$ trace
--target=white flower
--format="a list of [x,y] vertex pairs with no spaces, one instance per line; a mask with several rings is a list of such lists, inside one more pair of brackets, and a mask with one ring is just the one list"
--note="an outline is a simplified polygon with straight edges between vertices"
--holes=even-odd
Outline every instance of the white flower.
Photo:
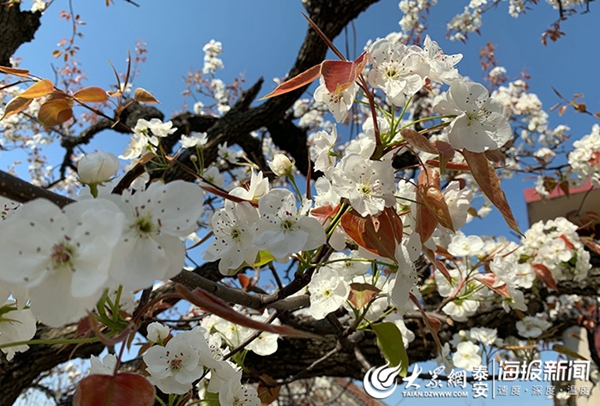
[[204,259],[208,261],[215,261],[220,259],[219,265],[219,269],[222,274],[227,275],[231,271],[236,271],[245,261],[248,265],[252,265],[256,260],[259,249],[252,244],[253,238],[256,234],[258,230],[258,213],[249,203],[245,202],[237,204],[226,199],[225,207],[216,212],[212,218],[212,225],[215,238],[209,247],[205,252]]
[[[30,309],[17,309],[15,302],[11,300],[4,303],[0,308],[0,345],[16,342],[27,341],[32,339],[36,332],[36,320]],[[8,361],[12,360],[16,352],[24,352],[28,350],[29,345],[20,345],[2,348],[2,350],[6,355]]]
[[477,327],[470,330],[470,338],[479,342],[485,345],[493,345],[497,338],[498,338],[497,333],[497,329],[491,329],[483,327]]
[[446,304],[441,310],[448,315],[454,320],[460,322],[464,322],[468,320],[468,317],[474,314],[479,306],[479,302],[475,300],[455,300]]
[[151,374],[147,379],[165,393],[185,394],[192,387],[191,383],[200,378],[204,371],[204,367],[199,363],[200,359],[198,352],[193,348],[187,340],[180,338],[181,334],[169,341],[165,347],[156,345],[149,349],[143,357],[144,361],[147,366],[147,371]]
[[242,371],[237,371],[228,381],[223,384],[219,393],[219,402],[221,406],[260,406],[261,402],[255,389],[249,386],[241,384]]
[[282,154],[275,154],[272,161],[268,162],[269,167],[275,175],[279,177],[283,176],[287,176],[292,174],[292,169],[294,164],[286,155]]
[[455,235],[452,240],[448,247],[448,251],[451,255],[462,257],[467,256],[471,256],[480,254],[484,245],[483,241],[480,237],[476,235],[472,235],[467,237],[461,233]]
[[523,319],[516,322],[516,325],[519,335],[526,338],[536,338],[540,336],[543,332],[552,326],[552,323],[549,322],[540,318],[542,314],[539,314],[535,316],[525,316]]
[[338,92],[330,93],[327,88],[322,77],[320,80],[320,86],[315,91],[313,96],[316,101],[325,103],[337,122],[342,122],[347,118],[349,109],[351,107],[358,89],[358,86],[354,83],[345,90]]
[[292,254],[302,250],[312,250],[324,244],[326,239],[323,227],[318,220],[299,214],[296,205],[295,197],[292,192],[286,189],[274,189],[259,200],[259,212],[261,217],[259,223],[259,230],[253,241],[255,246],[264,250],[269,250],[276,259],[282,261]]
[[113,375],[117,361],[117,357],[113,354],[107,354],[101,361],[98,356],[92,355],[90,359],[90,375],[96,374],[103,375]]
[[147,190],[133,195],[126,192],[121,196],[113,195],[112,199],[119,205],[126,217],[122,235],[113,254],[113,264],[111,268],[111,276],[116,282],[134,290],[151,286],[155,280],[163,280],[173,277],[181,271],[184,262],[185,252],[181,237],[185,237],[195,230],[197,221],[203,211],[204,193],[200,187],[192,183],[181,181],[176,181],[165,185],[159,182],[151,184]]
[[46,3],[42,0],[33,0],[33,3],[31,8],[31,12],[44,12],[46,8]]
[[0,279],[9,283],[29,290],[32,310],[38,319],[52,327],[59,327],[66,323],[76,321],[95,305],[108,281],[111,253],[121,233],[124,216],[114,204],[104,199],[87,200],[70,204],[63,210],[46,200],[39,199],[25,204],[10,218],[0,223],[0,257],[2,261],[0,268]]
[[244,199],[251,200],[258,200],[268,193],[270,189],[269,184],[268,178],[265,178],[262,172],[256,172],[252,171],[249,185],[246,187],[237,187],[231,190],[230,194]]
[[467,371],[472,371],[475,366],[481,365],[482,359],[479,353],[479,347],[469,341],[458,343],[457,352],[453,355],[452,360],[455,366],[459,368],[463,369]]
[[369,52],[369,61],[373,65],[368,77],[369,82],[372,86],[381,88],[394,105],[401,106],[404,104],[405,96],[411,96],[421,89],[425,83],[425,77],[429,71],[429,67],[421,54],[421,49],[415,46],[407,46],[401,43],[393,43],[385,39],[380,39],[371,45]]
[[350,292],[350,286],[336,271],[330,268],[322,268],[313,276],[308,286],[310,294],[310,306],[308,310],[309,314],[317,320],[324,319],[330,313],[337,310],[346,300]]
[[169,135],[174,133],[177,129],[172,127],[172,122],[170,121],[163,123],[159,118],[154,118],[149,121],[143,119],[139,119],[133,129],[134,133],[138,133],[143,134],[148,136],[153,135],[157,137],[165,137]]
[[[246,347],[247,349],[252,351],[258,355],[263,356],[267,356],[273,354],[277,351],[278,347],[278,335],[276,334],[265,332],[261,332],[259,336]],[[265,323],[269,316],[268,312],[266,311],[261,315],[255,315],[251,317]],[[250,329],[249,334],[253,334],[255,332]],[[272,324],[279,324],[276,319]]]
[[114,154],[101,151],[85,155],[77,162],[77,169],[80,181],[85,184],[96,184],[108,181],[115,175],[119,168],[119,160]]
[[460,75],[454,67],[462,58],[463,54],[445,55],[436,41],[432,41],[428,34],[426,36],[424,43],[424,53],[430,67],[430,70],[427,76],[432,80],[441,83],[449,84],[460,77]]
[[395,204],[394,191],[395,193],[394,172],[390,161],[383,162],[366,159],[357,154],[351,154],[344,157],[338,165],[337,164],[332,175],[332,182],[334,189],[340,196],[348,198],[353,208],[362,216],[379,214],[386,206],[389,207]]
[[169,335],[170,331],[169,327],[162,324],[158,322],[153,322],[148,325],[147,330],[147,339],[152,342],[157,343],[163,342]]
[[497,150],[512,138],[512,131],[504,109],[501,104],[490,98],[487,90],[482,84],[459,79],[452,82],[449,91],[440,96],[434,106],[434,111],[447,115],[457,115],[450,124],[448,138],[453,148],[458,149],[466,149],[473,152],[483,152],[487,150]]
[[332,168],[335,163],[335,157],[332,156],[332,151],[335,145],[337,137],[337,131],[334,125],[331,134],[325,131],[320,131],[312,136],[312,144],[311,155],[314,162],[314,170],[326,172],[328,170]]
[[192,133],[189,137],[185,135],[181,135],[181,144],[183,148],[190,148],[198,146],[204,146],[208,141],[207,135],[204,131],[203,133]]

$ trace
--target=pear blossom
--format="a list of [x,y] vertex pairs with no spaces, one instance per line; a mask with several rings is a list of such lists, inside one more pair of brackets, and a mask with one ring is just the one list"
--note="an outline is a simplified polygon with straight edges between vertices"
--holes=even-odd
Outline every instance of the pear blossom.
[[497,329],[491,329],[483,327],[475,327],[470,329],[470,339],[477,341],[485,345],[493,345],[497,338],[498,338]]
[[344,157],[335,168],[332,174],[332,183],[335,191],[342,197],[348,198],[353,208],[362,216],[379,214],[386,207],[392,207],[395,203],[394,191],[395,193],[394,172],[390,162],[372,161],[364,158],[357,154],[351,154]]
[[320,79],[320,84],[315,91],[313,96],[315,101],[325,103],[337,122],[343,122],[348,116],[349,109],[352,105],[359,86],[354,83],[346,89],[342,91],[331,93],[328,90],[322,77]]
[[[31,340],[34,336],[36,332],[36,320],[31,310],[27,309],[18,309],[14,300],[8,300],[0,308],[0,345]],[[19,345],[0,349],[6,354],[8,362],[12,360],[16,352],[24,352],[28,350],[29,345]]]
[[441,310],[454,320],[459,322],[463,322],[467,321],[469,316],[473,315],[477,310],[479,306],[479,302],[475,300],[461,299],[455,299],[445,305]]
[[224,382],[219,393],[219,402],[221,406],[261,406],[261,401],[255,389],[249,386],[241,384],[242,371],[238,371],[226,382]]
[[372,66],[368,76],[369,83],[374,87],[382,89],[386,95],[394,105],[404,105],[405,96],[411,96],[421,89],[425,83],[425,78],[429,71],[429,67],[423,58],[421,49],[415,46],[407,46],[401,43],[393,43],[385,39],[380,39],[371,45],[369,52],[369,60]]
[[90,358],[90,375],[94,374],[105,375],[113,375],[117,362],[117,357],[113,354],[107,354],[101,359],[93,354]]
[[189,343],[178,335],[169,341],[165,347],[156,345],[149,349],[143,357],[144,361],[147,366],[147,370],[150,374],[148,380],[162,391],[168,393],[184,394],[190,390],[193,382],[201,377],[204,371],[204,367],[199,362],[199,354]]
[[[267,356],[273,354],[277,351],[278,347],[278,341],[279,335],[262,331],[256,339],[246,346],[247,349],[253,352],[258,355],[263,356]],[[262,322],[266,322],[269,317],[267,310],[261,315],[253,315],[252,318]],[[272,324],[279,325],[279,320],[274,320]],[[250,335],[254,333],[253,331],[249,331]]]
[[332,168],[335,163],[336,159],[331,155],[336,142],[337,136],[337,131],[335,126],[334,126],[330,135],[327,131],[319,131],[311,137],[311,156],[314,163],[314,170],[325,172]]
[[185,135],[185,134],[181,136],[181,144],[183,148],[187,148],[200,147],[204,146],[208,141],[207,135],[204,131],[203,133],[193,133],[189,136]]
[[152,342],[156,343],[160,343],[164,341],[169,335],[170,331],[169,327],[162,324],[158,322],[153,322],[148,325],[147,330],[147,339]]
[[275,175],[279,177],[283,176],[287,176],[291,174],[294,163],[284,154],[275,154],[272,161],[268,161],[269,167]]
[[12,217],[0,223],[0,256],[2,260],[0,267],[0,280],[29,290],[29,295],[32,310],[38,319],[52,327],[58,327],[69,322],[76,321],[95,305],[108,281],[112,253],[121,233],[124,216],[114,204],[104,199],[77,202],[66,206],[63,210],[47,200],[38,199],[23,205]]
[[235,272],[244,262],[251,265],[255,262],[259,249],[253,245],[253,238],[258,231],[258,214],[256,209],[246,202],[236,203],[226,200],[224,204],[224,208],[217,211],[213,216],[211,221],[215,238],[209,247],[205,252],[204,259],[208,261],[213,261],[220,260],[219,265],[219,270],[222,274],[227,275],[232,271]]
[[308,286],[310,294],[310,306],[308,310],[309,314],[317,320],[324,319],[328,314],[337,310],[346,300],[350,292],[350,288],[349,283],[345,281],[336,271],[330,268],[322,268],[313,276]]
[[135,159],[144,153],[149,152],[154,152],[158,143],[158,138],[155,136],[149,136],[143,133],[139,132],[134,132],[131,137],[128,145],[123,153],[119,157],[120,159],[129,160]]
[[461,233],[457,233],[453,238],[451,242],[448,247],[448,252],[455,256],[471,256],[480,254],[482,249],[484,245],[483,241],[480,236],[474,235],[468,236],[468,237]]
[[108,181],[115,175],[119,168],[119,160],[114,154],[102,151],[99,151],[94,153],[84,155],[77,163],[77,169],[80,181],[85,184],[96,184]]
[[259,211],[260,215],[259,228],[253,242],[255,246],[263,250],[269,250],[277,260],[283,261],[290,255],[299,251],[315,249],[326,242],[324,227],[314,218],[308,217],[298,213],[295,197],[292,192],[286,189],[273,189],[259,200]]
[[512,131],[504,109],[500,103],[489,97],[487,89],[481,84],[460,79],[452,81],[449,90],[437,99],[434,106],[434,111],[447,115],[457,115],[450,123],[448,139],[454,149],[466,149],[473,152],[483,152],[487,150],[496,150],[508,142],[512,136]]
[[423,48],[425,57],[429,65],[430,69],[427,76],[435,82],[449,84],[453,81],[461,77],[457,70],[454,66],[462,59],[463,54],[445,55],[436,41],[432,41],[428,34],[426,35]]
[[159,182],[154,183],[146,190],[132,195],[127,191],[121,196],[111,195],[112,199],[125,214],[126,219],[122,231],[122,235],[113,253],[113,264],[111,268],[111,277],[117,283],[131,289],[140,289],[151,285],[156,280],[164,280],[174,276],[180,272],[184,264],[185,250],[180,238],[185,237],[195,230],[197,220],[203,212],[204,193],[200,187],[192,183],[181,181],[175,181],[165,185]]
[[231,190],[229,194],[248,200],[252,200],[257,201],[269,192],[270,188],[268,178],[264,177],[263,173],[260,171],[256,172],[252,171],[251,174],[251,178],[249,184],[244,187],[237,187]]
[[540,336],[543,332],[552,326],[552,323],[541,318],[542,314],[538,314],[535,316],[526,316],[522,319],[516,322],[516,325],[519,335],[526,338],[536,338]]
[[452,360],[455,366],[459,368],[463,369],[467,371],[472,371],[474,367],[481,365],[482,359],[479,353],[479,347],[471,342],[469,341],[465,341],[458,344],[457,348],[457,352],[452,356]]
[[165,137],[175,132],[178,128],[173,128],[172,120],[164,123],[159,118],[154,118],[149,121],[142,119],[138,119],[136,125],[133,129],[134,133],[139,133],[144,134],[149,136],[151,134],[157,137]]

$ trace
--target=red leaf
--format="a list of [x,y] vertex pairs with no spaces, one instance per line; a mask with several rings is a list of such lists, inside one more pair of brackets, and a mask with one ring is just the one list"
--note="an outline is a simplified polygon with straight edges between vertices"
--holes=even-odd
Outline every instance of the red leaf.
[[341,219],[341,225],[344,230],[356,243],[370,252],[395,261],[395,253],[396,247],[402,240],[402,222],[393,208],[385,208],[384,211],[375,217],[370,215],[363,217],[354,210],[344,214]]
[[490,289],[502,296],[509,298],[508,286],[504,283],[498,286],[494,286],[496,279],[496,275],[492,273],[488,273],[482,274],[476,276],[477,280]]
[[557,286],[555,281],[551,273],[545,265],[541,264],[534,264],[532,266],[539,280],[543,282],[546,286],[553,290],[558,291]]
[[281,326],[264,323],[245,316],[239,313],[221,299],[213,295],[198,288],[192,292],[182,285],[178,284],[176,287],[177,292],[182,295],[185,299],[209,312],[235,324],[257,330],[288,336],[308,338],[323,339],[319,336],[308,332],[296,330],[286,326]]
[[72,118],[73,114],[70,101],[66,99],[52,99],[54,100],[49,100],[40,106],[38,113],[38,119],[45,127],[51,127],[62,124]]
[[560,238],[564,241],[567,248],[574,251],[575,247],[568,239],[563,233],[559,238]]
[[581,242],[589,249],[599,255],[600,255],[600,244],[596,243],[592,238],[588,237],[581,237]]
[[367,283],[351,283],[350,286],[351,287],[350,294],[348,299],[357,309],[361,309],[381,290],[372,285]]
[[259,100],[262,100],[284,94],[297,89],[310,83],[316,79],[321,75],[321,64],[319,64],[282,83],[273,91]]
[[250,283],[250,279],[245,275],[241,274],[238,274],[238,279],[241,285],[244,289],[248,287]]
[[33,99],[45,96],[51,93],[54,89],[53,83],[49,79],[45,79],[35,83],[22,93],[18,95],[18,97],[25,98]]
[[424,136],[416,131],[412,129],[403,129],[401,132],[401,136],[413,147],[421,151],[426,152],[432,154],[438,154],[438,151],[434,145]]
[[472,175],[482,191],[500,212],[503,216],[509,227],[521,235],[523,235],[518,226],[507,201],[504,193],[500,185],[500,181],[495,170],[483,153],[474,153],[467,150],[463,149],[462,153],[471,169]]
[[331,217],[335,215],[341,206],[339,204],[334,208],[330,205],[317,207],[317,208],[311,210],[311,214],[316,217],[319,218],[326,219]]
[[[470,171],[470,167],[465,163],[451,162],[447,162],[445,166],[445,168],[450,170],[465,171]],[[427,160],[425,163],[430,166],[436,167],[439,168],[440,166],[440,161],[438,160]]]
[[135,100],[142,103],[151,104],[158,104],[159,102],[150,92],[142,88],[137,88],[134,92],[134,100]]
[[0,66],[0,72],[7,73],[5,74],[10,74],[21,77],[26,77],[29,75],[29,71],[24,69],[20,69],[8,67]]
[[363,52],[354,62],[346,61],[339,61],[327,60],[322,62],[321,67],[321,71],[327,90],[331,93],[338,94],[347,89],[353,84],[358,76],[362,71],[367,61],[366,52]]
[[138,374],[128,373],[120,373],[115,376],[109,375],[90,375],[79,382],[76,387],[76,391],[73,398],[73,406],[150,406],[154,404],[155,390],[154,386],[144,377]]
[[31,104],[33,100],[24,98],[16,97],[7,103],[4,113],[0,120],[11,116],[18,113],[26,108]]
[[[432,168],[425,167],[425,168],[418,177],[417,193],[421,196],[421,202],[424,203],[429,210],[436,218],[441,225],[449,229],[454,231],[454,228],[450,212],[441,190],[440,180],[440,176],[438,171]],[[422,239],[421,241],[427,241]]]
[[98,87],[90,87],[79,90],[72,96],[79,101],[84,102],[92,102],[90,103],[99,102],[103,102],[108,100],[108,94],[102,88]]

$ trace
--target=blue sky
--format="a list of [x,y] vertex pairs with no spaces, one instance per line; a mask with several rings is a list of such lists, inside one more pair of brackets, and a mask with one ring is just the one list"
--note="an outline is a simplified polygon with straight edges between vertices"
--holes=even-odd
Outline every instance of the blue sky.
[[[167,2],[156,0],[142,0],[139,8],[119,0],[109,8],[103,0],[74,2],[74,10],[87,24],[80,30],[85,36],[77,41],[81,49],[79,59],[89,79],[88,85],[107,87],[115,81],[108,60],[124,71],[127,49],[133,49],[138,38],[148,43],[148,62],[141,66],[142,72],[135,84],[152,92],[162,102],[159,106],[167,117],[180,109],[182,104],[181,92],[185,89],[183,78],[190,69],[201,69],[203,65],[203,45],[212,39],[223,42],[225,70],[217,75],[226,82],[243,73],[249,86],[262,76],[266,79],[261,96],[273,89],[273,77],[283,77],[292,64],[305,34],[307,25],[300,13],[303,9],[299,0],[224,1],[202,2],[187,0]],[[539,96],[546,108],[558,101],[552,86],[568,97],[575,93],[585,93],[589,111],[600,111],[600,83],[597,79],[600,56],[596,39],[600,37],[599,10],[592,9],[591,13],[575,16],[562,24],[567,36],[545,47],[540,43],[540,35],[559,14],[544,2],[516,20],[508,15],[505,2],[485,15],[481,36],[473,35],[466,44],[447,41],[445,23],[467,4],[467,0],[443,1],[432,9],[428,18],[431,36],[448,54],[463,53],[464,57],[458,66],[461,73],[475,80],[481,80],[481,70],[477,56],[479,48],[491,41],[497,46],[496,58],[507,70],[510,78],[517,78],[523,69],[531,76],[531,91]],[[51,55],[60,39],[71,35],[71,24],[59,19],[58,14],[61,9],[69,9],[66,0],[56,0],[42,18],[42,25],[33,42],[22,46],[15,55],[22,58],[21,66],[40,76],[54,78],[51,63],[57,63]],[[361,15],[355,23],[358,53],[368,39],[376,39],[399,29],[398,22],[401,17],[397,0],[382,0]],[[518,177],[503,184],[521,228],[528,228],[522,190],[533,185],[533,181]],[[588,133],[595,120],[587,116],[568,112],[560,119],[555,112],[550,115],[550,126],[564,123],[570,126],[574,141]],[[467,227],[467,232],[507,234],[507,228],[498,214],[494,213],[482,221],[476,221]],[[106,133],[91,148],[107,148],[119,154],[128,140],[125,136]],[[480,402],[470,399],[466,404],[464,400],[447,400],[447,405],[469,404],[478,406],[484,404],[502,405],[502,400]],[[390,399],[390,404],[423,405],[424,400]],[[0,156],[2,167],[13,161],[10,153]],[[343,50],[343,41],[339,37],[336,43]],[[530,401],[522,396],[518,400]]]

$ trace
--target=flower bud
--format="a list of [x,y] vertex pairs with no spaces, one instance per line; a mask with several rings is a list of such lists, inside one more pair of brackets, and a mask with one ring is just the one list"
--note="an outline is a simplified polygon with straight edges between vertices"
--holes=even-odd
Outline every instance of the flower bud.
[[110,178],[114,176],[119,168],[119,160],[114,154],[101,151],[86,155],[78,161],[77,168],[80,181],[85,184],[98,184],[110,180]]
[[273,159],[273,160],[268,162],[268,164],[273,173],[278,176],[286,176],[292,173],[293,162],[290,161],[288,157],[282,154],[276,154]]
[[147,330],[147,339],[152,342],[156,343],[163,342],[168,336],[170,332],[169,327],[165,326],[158,322],[153,322],[148,325]]

